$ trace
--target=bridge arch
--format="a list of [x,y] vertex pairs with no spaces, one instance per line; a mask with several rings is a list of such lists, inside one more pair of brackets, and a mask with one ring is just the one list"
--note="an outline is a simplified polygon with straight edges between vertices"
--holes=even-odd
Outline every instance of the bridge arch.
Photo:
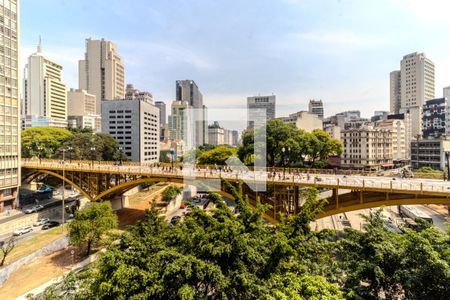
[[47,174],[58,178],[62,180],[68,184],[72,186],[76,189],[83,195],[88,199],[91,201],[93,200],[92,197],[79,186],[75,183],[66,177],[64,177],[61,175],[55,172],[47,170],[39,169],[41,170],[36,170],[36,172],[41,173]]

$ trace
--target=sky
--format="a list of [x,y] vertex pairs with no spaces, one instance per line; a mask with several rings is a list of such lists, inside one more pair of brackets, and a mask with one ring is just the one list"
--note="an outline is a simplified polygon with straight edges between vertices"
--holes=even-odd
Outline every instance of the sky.
[[204,96],[204,102],[210,109],[209,120],[220,119],[226,114],[235,116],[245,110],[247,96],[276,94],[277,100],[276,116],[283,116],[308,108],[309,99],[323,99],[326,116],[347,110],[360,110],[363,116],[370,117],[374,110],[389,110],[389,72],[398,69],[403,56],[413,52],[423,52],[435,63],[436,97],[442,97],[442,87],[450,85],[450,31],[450,2],[433,0],[422,1],[416,0],[271,0],[120,0],[21,0],[21,65],[25,65],[27,56],[34,52],[41,36],[45,55],[64,66],[64,79],[69,87],[78,88],[78,60],[84,57],[86,37],[103,38],[114,41],[125,64],[126,83],[133,83],[137,89],[150,91],[156,100],[165,101],[169,106],[175,97],[175,80],[191,79],[196,82]]

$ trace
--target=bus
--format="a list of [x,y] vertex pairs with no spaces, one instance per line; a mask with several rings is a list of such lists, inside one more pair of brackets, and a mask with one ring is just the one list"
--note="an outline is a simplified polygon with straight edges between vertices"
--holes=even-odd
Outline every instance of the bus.
[[410,205],[400,205],[399,208],[400,215],[403,217],[407,217],[413,220],[417,218],[423,219],[431,224],[433,224],[433,219],[427,214],[423,211],[421,210],[417,207]]

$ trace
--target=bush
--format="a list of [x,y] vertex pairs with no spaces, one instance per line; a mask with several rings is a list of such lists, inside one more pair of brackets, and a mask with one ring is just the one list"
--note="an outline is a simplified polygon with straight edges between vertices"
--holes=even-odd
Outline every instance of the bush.
[[173,200],[177,195],[181,194],[182,190],[182,189],[174,185],[171,185],[165,189],[162,194],[162,197],[163,201],[168,203],[169,202]]

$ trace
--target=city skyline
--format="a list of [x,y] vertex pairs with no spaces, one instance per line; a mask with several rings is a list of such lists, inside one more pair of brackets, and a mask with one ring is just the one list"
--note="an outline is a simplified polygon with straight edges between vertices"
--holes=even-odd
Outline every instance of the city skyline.
[[[39,35],[42,35],[44,48],[48,56],[64,66],[64,79],[70,87],[77,87],[77,61],[84,53],[84,40],[89,37],[109,39],[115,43],[127,69],[126,82],[131,82],[153,93],[156,99],[170,103],[175,97],[172,86],[175,80],[189,78],[199,83],[205,96],[205,104],[212,108],[244,108],[246,96],[275,93],[278,99],[277,111],[281,115],[307,108],[309,99],[318,98],[323,100],[327,116],[346,109],[360,109],[365,117],[372,115],[373,110],[389,110],[389,71],[399,68],[399,58],[410,52],[424,52],[436,64],[436,92],[450,83],[450,57],[447,53],[450,44],[443,42],[441,37],[450,29],[450,24],[441,18],[445,10],[436,0],[423,8],[414,0],[406,6],[404,1],[368,3],[330,1],[325,4],[290,0],[291,1],[235,3],[221,2],[212,4],[205,1],[190,3],[177,1],[148,5],[138,0],[134,7],[113,2],[90,1],[89,5],[64,1],[44,1],[23,5],[23,31],[21,61],[35,49]],[[39,21],[48,13],[58,16],[53,23]],[[178,20],[175,26],[172,20],[176,14]],[[102,11],[102,15],[96,15],[96,11]],[[194,18],[197,14],[205,17]]]

